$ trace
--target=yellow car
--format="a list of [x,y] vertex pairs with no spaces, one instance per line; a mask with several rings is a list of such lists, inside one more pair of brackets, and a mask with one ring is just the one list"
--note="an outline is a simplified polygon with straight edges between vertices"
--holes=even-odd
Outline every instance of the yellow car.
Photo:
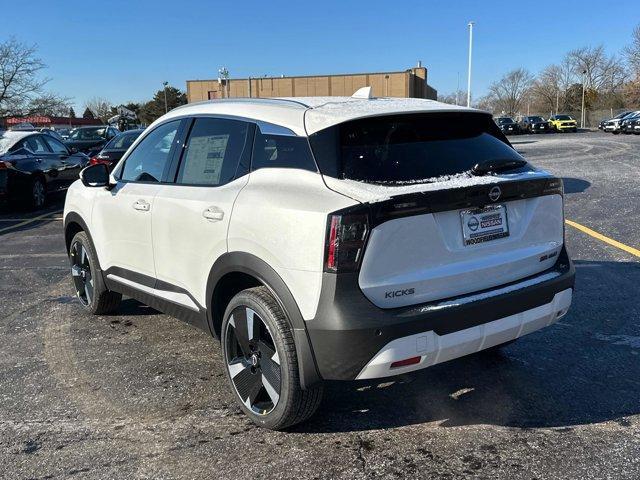
[[577,132],[577,122],[571,116],[563,114],[554,115],[549,118],[549,123],[554,130],[558,132],[563,132],[568,131]]

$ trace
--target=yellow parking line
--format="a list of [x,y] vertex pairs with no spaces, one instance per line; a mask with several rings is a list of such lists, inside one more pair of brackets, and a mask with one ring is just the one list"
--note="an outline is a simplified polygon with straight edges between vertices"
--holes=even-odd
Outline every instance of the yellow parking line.
[[640,257],[640,250],[629,246],[610,238],[603,235],[589,228],[570,220],[565,220],[566,223],[571,226],[595,238],[615,247],[620,249],[637,257]]
[[28,219],[14,225],[13,225],[0,229],[0,233],[24,226],[34,222],[42,220],[46,220],[48,216],[52,215],[52,212],[47,212],[47,213]]

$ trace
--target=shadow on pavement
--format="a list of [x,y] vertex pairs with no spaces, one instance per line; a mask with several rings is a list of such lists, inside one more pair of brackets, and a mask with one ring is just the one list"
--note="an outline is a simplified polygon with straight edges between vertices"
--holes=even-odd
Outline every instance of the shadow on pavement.
[[587,190],[591,186],[591,182],[578,178],[566,177],[562,178],[564,185],[564,190],[566,194],[581,193]]
[[565,427],[614,420],[626,426],[625,416],[640,413],[640,309],[636,289],[640,281],[640,263],[576,261],[578,273],[576,291],[570,313],[555,325],[520,339],[496,354],[479,353],[408,375],[364,383],[333,383],[327,385],[324,401],[318,413],[307,423],[296,427],[293,431],[316,432],[359,431],[434,422],[447,426],[488,424],[523,428],[542,427]]

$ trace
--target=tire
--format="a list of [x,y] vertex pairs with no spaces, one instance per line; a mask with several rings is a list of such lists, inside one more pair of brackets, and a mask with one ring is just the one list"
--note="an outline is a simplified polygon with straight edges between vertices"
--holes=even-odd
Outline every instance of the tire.
[[31,183],[31,187],[29,193],[29,205],[31,209],[36,210],[40,209],[44,207],[46,203],[46,184],[44,178],[40,176],[36,176]]
[[70,244],[69,257],[71,265],[72,277],[77,296],[84,308],[94,315],[101,315],[114,312],[121,302],[122,294],[109,290],[104,283],[103,276],[97,261],[97,255],[93,245],[85,232],[81,231],[74,236]]
[[321,402],[323,390],[322,384],[303,391],[300,386],[295,344],[289,321],[278,303],[266,287],[261,286],[242,291],[233,297],[226,309],[221,331],[222,352],[226,375],[235,400],[244,413],[258,426],[273,430],[281,430],[304,421],[314,414]]
[[615,135],[617,135],[621,132],[617,131],[613,131],[611,132]]

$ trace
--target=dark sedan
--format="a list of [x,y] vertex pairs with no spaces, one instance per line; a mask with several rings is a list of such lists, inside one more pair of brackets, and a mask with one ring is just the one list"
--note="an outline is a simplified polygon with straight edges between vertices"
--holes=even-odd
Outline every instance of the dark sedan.
[[134,130],[129,130],[119,134],[119,135],[109,141],[99,153],[90,159],[90,164],[106,164],[111,171],[127,150],[140,135],[145,130],[141,129]]
[[526,133],[547,133],[552,131],[549,123],[543,117],[539,116],[525,116],[520,119],[519,125],[522,131]]
[[498,117],[494,120],[500,129],[505,135],[516,134],[520,134],[520,128],[518,124],[510,117]]
[[35,208],[40,208],[44,206],[48,194],[65,189],[78,178],[80,170],[88,164],[88,157],[81,153],[73,153],[61,142],[49,135],[36,132],[27,132],[9,131],[0,134],[0,198]]
[[73,152],[84,152],[90,156],[100,151],[105,144],[120,132],[112,126],[92,126],[90,127],[83,127],[77,128],[71,131],[68,138],[64,143]]

